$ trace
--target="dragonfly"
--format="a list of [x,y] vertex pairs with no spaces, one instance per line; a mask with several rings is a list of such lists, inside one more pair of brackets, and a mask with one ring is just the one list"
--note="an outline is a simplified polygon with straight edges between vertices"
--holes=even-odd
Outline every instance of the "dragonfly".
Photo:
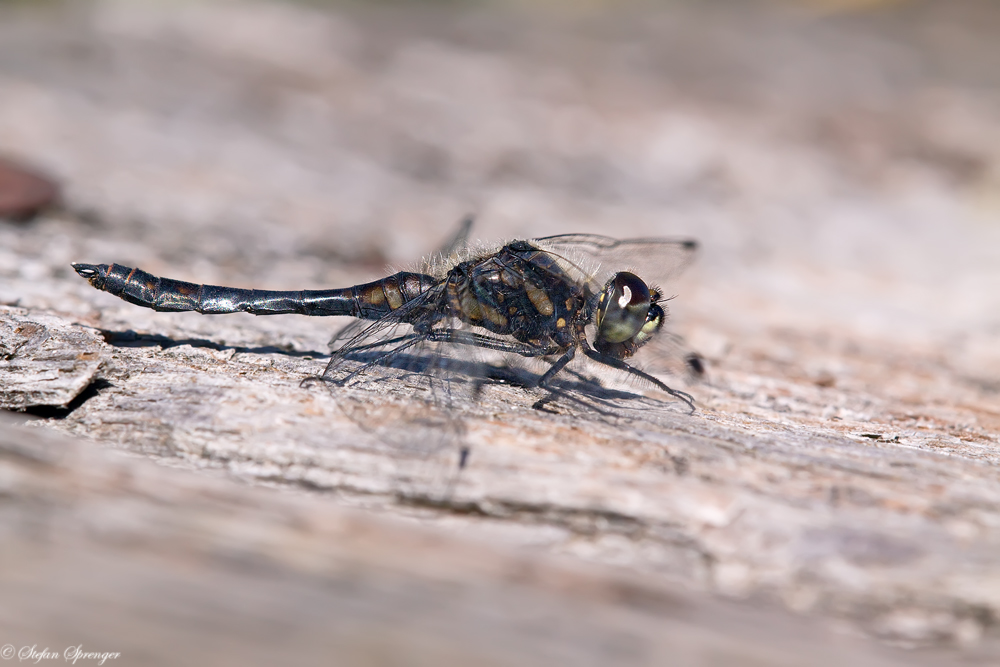
[[[337,392],[336,404],[350,420],[375,437],[364,455],[377,454],[385,444],[402,480],[393,492],[400,499],[438,504],[450,497],[458,472],[465,468],[470,450],[466,423],[480,407],[483,386],[507,383],[543,393],[532,406],[544,411],[552,402],[584,405],[584,416],[606,414],[607,394],[588,403],[559,378],[568,374],[582,380],[573,386],[594,389],[593,381],[568,366],[576,359],[662,392],[695,411],[694,397],[633,365],[634,355],[654,340],[667,344],[654,346],[679,359],[687,349],[665,327],[668,297],[662,288],[639,275],[672,281],[692,260],[699,245],[694,240],[652,237],[621,240],[594,234],[565,234],[479,247],[467,242],[472,220],[467,218],[452,239],[414,271],[401,271],[371,282],[336,289],[281,291],[203,285],[155,276],[140,269],[116,264],[72,263],[72,267],[94,287],[142,307],[163,311],[194,311],[205,314],[248,313],[259,315],[349,316],[354,319],[330,340],[331,356],[322,374],[302,381],[322,380]],[[687,354],[684,367],[690,377],[704,372],[699,355]]]
[[[339,386],[349,385],[380,367],[413,368],[412,359],[419,359],[425,370],[459,365],[441,360],[464,355],[459,350],[486,352],[506,358],[540,359],[550,364],[532,383],[549,394],[534,405],[542,408],[551,397],[561,393],[552,381],[579,355],[679,400],[694,412],[694,397],[628,363],[641,348],[662,334],[667,315],[665,291],[622,266],[645,265],[662,277],[672,278],[689,264],[699,246],[695,240],[652,237],[621,240],[594,234],[567,234],[507,242],[491,250],[475,250],[467,242],[471,219],[466,220],[450,243],[417,271],[401,271],[371,282],[343,288],[295,291],[248,289],[198,284],[155,276],[140,269],[116,264],[72,263],[74,270],[94,287],[136,305],[160,311],[194,311],[204,314],[250,313],[256,315],[348,316],[356,319],[331,339],[333,353],[321,378]],[[686,360],[694,375],[702,371],[700,359],[694,354]],[[434,348],[434,358],[423,352]]]

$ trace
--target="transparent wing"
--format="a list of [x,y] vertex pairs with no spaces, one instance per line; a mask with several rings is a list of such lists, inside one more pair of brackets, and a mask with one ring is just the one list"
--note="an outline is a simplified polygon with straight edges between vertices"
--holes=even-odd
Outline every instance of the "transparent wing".
[[[470,449],[466,420],[480,411],[483,394],[494,384],[520,386],[530,390],[552,361],[516,352],[516,344],[504,349],[503,342],[511,337],[491,335],[488,331],[449,318],[443,283],[376,321],[353,321],[331,339],[332,356],[323,376],[344,413],[370,436],[369,448],[386,453],[379,461],[393,467],[385,472],[397,482],[397,492],[417,501],[440,501],[451,495]],[[570,234],[531,241],[557,259],[573,279],[589,285],[593,294],[614,271],[631,270],[646,281],[663,286],[690,264],[697,246],[691,240],[655,238],[620,240],[596,235]],[[638,395],[614,390],[590,379],[616,371],[603,366],[591,377],[587,360],[580,358],[556,377],[554,400],[545,404],[596,418],[618,415],[619,407]],[[414,328],[410,323],[421,309],[444,316],[432,326]],[[449,256],[466,243],[469,223],[465,222],[445,249]],[[498,343],[493,346],[471,346],[455,340],[489,339]],[[675,349],[666,355],[676,361],[682,358],[665,331],[662,342]],[[627,376],[626,387],[637,384],[634,376]]]
[[323,375],[324,379],[340,383],[347,379],[338,375],[345,361],[361,352],[366,351],[386,353],[407,342],[406,336],[412,332],[412,327],[407,323],[415,313],[442,300],[444,292],[444,285],[439,285],[425,292],[375,321],[355,320],[340,330],[331,338],[329,345],[333,354]]
[[437,252],[441,256],[448,257],[458,252],[468,245],[469,236],[474,223],[475,217],[471,214],[464,217],[460,222],[458,227],[451,238],[447,240]]
[[463,415],[470,411],[468,381],[462,385],[458,365],[447,344],[430,340],[427,334],[416,331],[406,320],[419,309],[434,308],[444,296],[443,287],[432,289],[375,322],[356,320],[337,333],[330,342],[334,351],[323,376],[343,413],[371,438],[360,446],[364,451],[379,456],[380,479],[392,479],[392,493],[412,503],[440,502],[451,495],[468,452]]
[[698,244],[695,240],[654,237],[621,240],[594,234],[567,234],[533,239],[538,246],[570,262],[601,286],[615,273],[621,271],[632,271],[648,284],[663,287],[679,276],[691,263],[696,255]]
[[660,377],[669,376],[672,382],[678,382],[682,389],[705,378],[706,370],[706,362],[702,355],[691,347],[683,337],[670,331],[662,331],[637,353],[639,361],[636,365],[644,371]]

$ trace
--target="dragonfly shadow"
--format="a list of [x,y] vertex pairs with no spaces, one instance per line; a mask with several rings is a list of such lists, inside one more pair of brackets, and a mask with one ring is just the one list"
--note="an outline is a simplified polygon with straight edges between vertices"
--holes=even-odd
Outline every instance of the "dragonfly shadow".
[[240,353],[261,354],[280,354],[292,357],[305,358],[321,358],[328,357],[329,353],[313,351],[302,351],[276,346],[269,346],[251,347],[221,344],[210,340],[193,338],[175,339],[160,334],[141,334],[132,330],[120,331],[103,330],[99,332],[106,343],[113,346],[127,348],[158,347],[165,349],[186,345],[191,347],[212,349],[221,351],[232,350]]
[[[525,368],[514,365],[501,366],[447,357],[434,357],[400,354],[387,359],[382,352],[360,351],[347,354],[342,358],[362,364],[376,364],[380,367],[404,371],[408,374],[427,376],[446,374],[449,382],[458,383],[469,387],[472,394],[477,395],[485,386],[509,386],[527,390],[535,390],[548,394],[537,403],[536,407],[560,402],[560,399],[589,408],[605,415],[615,414],[620,402],[625,401],[647,404],[651,402],[658,404],[662,402],[639,393],[604,386],[597,378],[587,376],[569,368],[548,383],[547,387],[540,387],[538,383],[541,376]],[[387,376],[367,379],[365,383],[397,381],[399,376]],[[335,378],[316,378],[335,383]]]
[[[535,406],[548,412],[547,405],[571,403],[609,416],[617,413],[622,401],[638,404],[662,403],[642,394],[604,386],[599,380],[568,368],[544,388],[538,386],[539,374],[515,365],[501,366],[449,357],[399,354],[387,359],[383,352],[361,351],[347,354],[344,358],[362,364],[375,363],[378,367],[400,370],[410,374],[431,377],[445,373],[449,382],[467,386],[471,395],[477,395],[485,386],[507,386],[548,393]],[[133,330],[115,331],[101,329],[101,334],[106,343],[115,347],[130,348],[157,347],[164,349],[182,346],[251,354],[278,354],[290,357],[321,360],[330,356],[328,352],[302,351],[276,346],[250,347],[224,344],[206,339],[192,338],[175,339],[164,335],[138,333]],[[398,376],[389,376],[368,378],[365,383],[389,383],[400,380]],[[334,378],[311,376],[303,381],[304,386],[318,380],[338,384]]]

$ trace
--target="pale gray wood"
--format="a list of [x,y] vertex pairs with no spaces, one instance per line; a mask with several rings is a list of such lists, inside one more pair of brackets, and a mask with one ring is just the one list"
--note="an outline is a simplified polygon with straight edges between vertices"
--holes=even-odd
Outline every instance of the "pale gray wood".
[[777,611],[718,601],[619,570],[566,563],[399,522],[337,507],[321,497],[289,494],[171,470],[0,419],[0,457],[4,487],[0,581],[0,618],[7,641],[22,651],[26,642],[58,653],[75,646],[86,652],[115,654],[110,664],[209,663],[219,665],[271,664],[434,665],[646,665],[675,664],[862,665],[875,667],[914,664],[909,657],[868,646]]
[[103,341],[93,329],[75,326],[61,319],[19,309],[0,307],[3,313],[0,317],[0,409],[21,409],[37,406],[50,406],[65,407],[94,381],[106,357],[103,348]]
[[[192,470],[191,489],[216,474],[241,480],[264,522],[276,495],[267,486],[318,495],[318,502],[363,508],[559,562],[615,568],[654,591],[684,585],[697,600],[734,599],[776,615],[773,628],[795,656],[797,625],[777,609],[915,651],[906,659],[991,664],[1000,614],[1000,355],[1000,227],[995,207],[999,108],[989,94],[997,51],[980,4],[949,3],[949,10],[912,7],[881,22],[815,21],[736,7],[716,14],[689,7],[661,13],[534,21],[507,10],[336,10],[277,4],[155,6],[82,2],[47,14],[7,7],[0,23],[0,139],[6,148],[63,178],[68,210],[29,224],[0,224],[0,327],[12,363],[1,388],[13,407],[71,405],[32,424]],[[361,283],[433,249],[471,207],[482,214],[477,236],[492,239],[571,232],[698,237],[704,251],[690,276],[670,286],[671,326],[708,358],[707,379],[684,387],[698,402],[697,412],[626,385],[602,418],[564,401],[550,413],[531,409],[537,392],[495,385],[459,411],[469,466],[457,476],[455,448],[430,446],[396,419],[425,407],[415,383],[397,380],[366,391],[300,384],[325,366],[326,341],[343,320],[152,313],[93,290],[68,267],[72,261],[125,263],[176,279],[247,287],[305,289]],[[939,24],[938,10],[966,28],[962,44],[921,38]],[[151,536],[134,553],[152,557],[169,539],[169,521],[151,521]],[[59,560],[32,580],[30,589],[72,566]],[[713,629],[705,644],[727,633],[706,615],[691,625]],[[98,550],[126,576],[128,556]],[[656,373],[661,361],[649,353],[636,361]],[[301,558],[323,558],[322,545],[308,544]],[[108,503],[127,508],[132,486]],[[211,517],[215,501],[190,491]],[[232,530],[255,523],[249,508]],[[481,556],[456,556],[458,571]],[[219,590],[243,585],[237,572]],[[385,434],[360,427],[365,415]],[[132,580],[153,576],[139,563]]]

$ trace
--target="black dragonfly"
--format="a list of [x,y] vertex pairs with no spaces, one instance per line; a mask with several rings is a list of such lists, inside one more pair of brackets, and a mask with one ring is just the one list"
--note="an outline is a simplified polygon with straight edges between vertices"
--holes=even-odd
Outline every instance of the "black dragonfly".
[[[551,393],[534,404],[539,408],[560,392],[551,382],[578,354],[675,397],[694,410],[694,398],[627,362],[640,348],[660,335],[667,316],[664,291],[621,267],[645,265],[663,279],[672,278],[692,260],[698,244],[690,239],[646,238],[619,240],[594,234],[568,234],[510,242],[490,251],[474,251],[465,242],[472,220],[467,220],[454,240],[419,272],[402,271],[373,282],[337,289],[289,291],[246,289],[196,284],[155,276],[138,268],[116,265],[75,263],[71,266],[94,287],[137,305],[160,311],[194,311],[205,314],[246,312],[258,315],[297,314],[313,316],[350,316],[358,319],[335,335],[330,346],[334,351],[321,379],[343,386],[378,367],[408,367],[405,358],[420,357],[424,349],[452,350],[423,365],[423,369],[444,367],[441,358],[462,356],[461,349],[498,354],[506,358],[537,358],[550,364],[532,384]],[[702,369],[697,355],[687,358],[688,369],[698,375]]]

